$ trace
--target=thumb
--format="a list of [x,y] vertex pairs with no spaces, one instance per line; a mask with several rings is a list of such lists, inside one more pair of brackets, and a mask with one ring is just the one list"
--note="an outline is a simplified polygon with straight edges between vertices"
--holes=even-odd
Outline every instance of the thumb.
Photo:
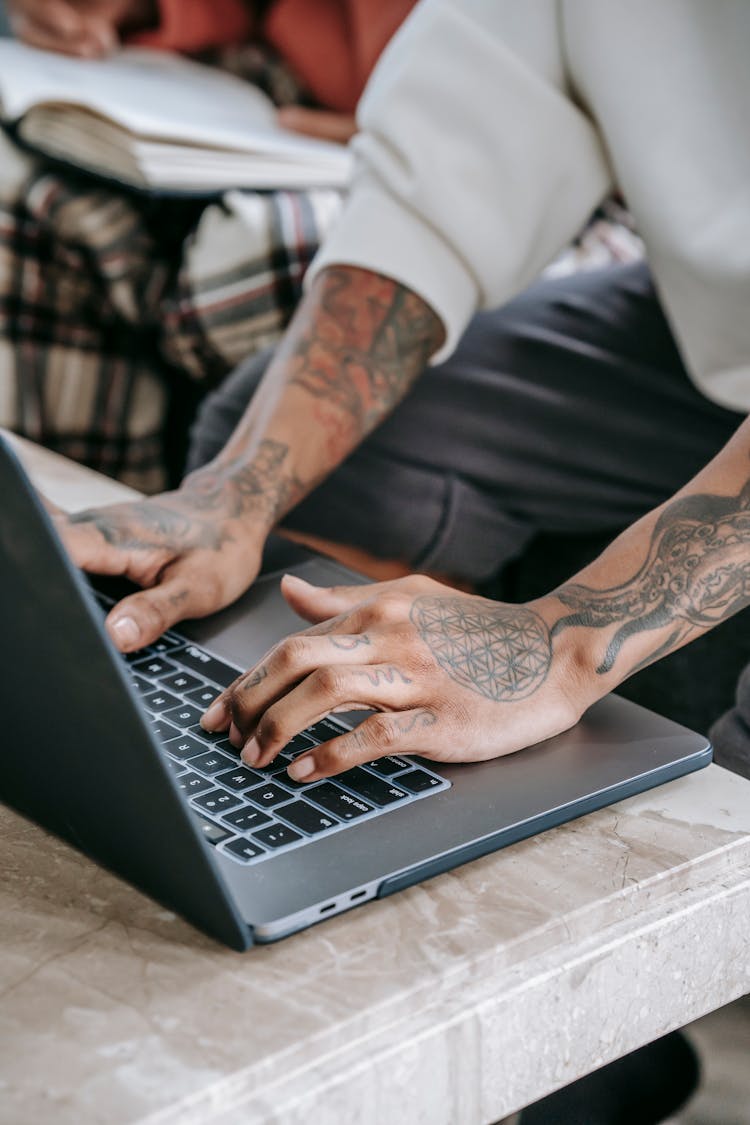
[[306,620],[316,624],[348,611],[365,600],[377,590],[377,585],[362,585],[327,587],[317,587],[294,575],[287,574],[282,578],[281,585],[282,594],[292,609]]
[[154,587],[137,592],[121,600],[108,615],[105,624],[113,643],[122,652],[136,651],[149,645],[176,623],[188,617],[202,616],[211,609],[205,606],[205,600],[198,592],[198,587],[178,565],[170,569],[169,576]]

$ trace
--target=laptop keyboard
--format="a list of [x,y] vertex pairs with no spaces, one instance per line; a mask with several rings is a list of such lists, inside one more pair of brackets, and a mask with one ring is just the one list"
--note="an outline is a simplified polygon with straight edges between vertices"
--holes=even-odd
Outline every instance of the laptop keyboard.
[[[200,717],[218,693],[236,679],[240,672],[171,630],[148,648],[125,656],[131,681],[176,781],[188,800],[205,839],[230,858],[243,864],[260,862],[281,851],[302,846],[311,841],[449,788],[451,784],[428,768],[405,757],[390,755],[357,767],[324,782],[303,783],[293,781],[285,771],[295,756],[348,730],[331,715],[296,736],[271,764],[261,770],[246,766],[224,732],[207,733],[199,724]],[[94,590],[95,601],[107,612],[115,602]]]

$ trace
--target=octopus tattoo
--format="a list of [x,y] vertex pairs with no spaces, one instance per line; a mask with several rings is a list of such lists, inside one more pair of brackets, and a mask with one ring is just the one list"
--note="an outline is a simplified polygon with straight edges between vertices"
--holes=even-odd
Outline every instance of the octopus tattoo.
[[669,638],[642,663],[647,663],[671,650],[696,630],[707,630],[750,604],[750,481],[737,496],[694,494],[671,503],[656,521],[645,562],[629,581],[602,591],[580,584],[565,584],[554,593],[573,612],[556,621],[551,636],[570,626],[604,628],[621,622],[596,672],[604,674],[612,669],[626,640],[637,633],[674,626]]

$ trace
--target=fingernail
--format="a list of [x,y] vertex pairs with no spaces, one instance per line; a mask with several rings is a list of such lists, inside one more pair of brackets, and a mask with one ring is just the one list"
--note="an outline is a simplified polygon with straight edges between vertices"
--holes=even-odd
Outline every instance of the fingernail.
[[293,574],[285,574],[284,579],[286,582],[303,586],[308,587],[312,585],[306,581],[298,576]]
[[315,762],[313,756],[303,756],[295,760],[288,768],[287,773],[293,780],[300,781],[309,776],[315,772]]
[[241,757],[244,762],[249,765],[255,765],[259,759],[260,755],[260,747],[254,737],[247,741],[241,753]]
[[211,730],[219,726],[226,717],[225,705],[222,699],[218,699],[213,702],[200,719],[200,724],[204,729]]
[[139,627],[134,619],[126,616],[127,617],[121,617],[109,622],[109,626],[119,646],[124,647],[136,647],[139,643],[141,634]]

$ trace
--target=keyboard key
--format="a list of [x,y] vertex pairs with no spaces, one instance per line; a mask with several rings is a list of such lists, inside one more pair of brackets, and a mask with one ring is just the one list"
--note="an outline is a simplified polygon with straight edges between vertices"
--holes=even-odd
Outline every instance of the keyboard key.
[[[189,727],[189,733],[194,736],[202,739],[207,742],[215,744],[227,739],[227,731],[220,731],[212,732],[204,730],[198,723]],[[238,755],[240,751],[236,751],[232,747],[232,752]]]
[[223,850],[230,853],[235,857],[246,862],[264,853],[264,849],[257,844],[247,840],[239,838],[228,842],[225,846]]
[[287,756],[290,760],[294,757],[315,745],[315,741],[304,734],[299,734],[285,747],[282,753]]
[[203,686],[201,680],[189,672],[178,671],[168,676],[161,679],[161,683],[164,687],[172,691],[182,693]]
[[237,792],[241,792],[252,787],[263,781],[263,775],[259,772],[243,766],[228,770],[224,773],[216,775],[215,780],[230,789]]
[[347,729],[339,725],[330,718],[326,718],[306,730],[305,735],[310,735],[320,743],[325,742],[346,733]]
[[167,659],[159,657],[146,657],[145,659],[139,660],[134,662],[131,667],[137,672],[139,672],[146,676],[157,677],[163,677],[175,672],[178,670],[176,665]]
[[214,745],[223,752],[239,760],[242,748],[243,747],[235,747],[226,737],[214,743]]
[[342,820],[351,820],[368,812],[372,811],[372,807],[364,801],[345,792],[329,782],[325,782],[316,786],[311,787],[306,794],[308,799],[320,805],[327,811]]
[[277,781],[282,784],[287,788],[295,792],[301,790],[310,788],[311,782],[297,781],[289,777],[287,771],[288,762],[279,762],[278,757],[271,765],[271,779]]
[[386,756],[375,761],[366,763],[369,769],[374,770],[384,776],[390,776],[398,773],[410,767],[411,763],[394,756]]
[[356,767],[338,776],[337,781],[380,808],[407,798],[406,791],[393,784],[358,767]]
[[151,726],[156,738],[165,744],[175,738],[182,737],[182,733],[179,729],[168,722],[164,721],[161,717],[158,718],[154,717],[151,720]]
[[190,759],[190,767],[203,773],[209,776],[213,776],[226,769],[232,764],[226,757],[214,750]]
[[210,844],[215,845],[229,839],[233,834],[225,828],[196,814],[195,818],[199,829]]
[[145,695],[154,691],[156,685],[136,674],[131,675],[131,681],[133,685],[141,695]]
[[277,816],[292,824],[292,825],[311,836],[336,826],[338,821],[304,801],[296,801],[278,810]]
[[177,707],[180,703],[179,698],[165,691],[153,690],[148,694],[144,695],[142,699],[143,704],[152,712],[161,713]]
[[253,838],[266,847],[272,849],[276,849],[299,841],[304,838],[288,826],[277,824],[273,825],[253,833]]
[[196,646],[188,644],[179,654],[180,664],[225,688],[235,681],[243,672],[204,652]]
[[414,769],[406,773],[399,775],[398,780],[399,785],[403,786],[411,792],[416,793],[440,786],[443,783],[441,779],[422,770]]
[[167,757],[164,759],[168,766],[172,772],[179,776],[185,772],[185,766],[180,762]]
[[150,647],[150,651],[157,654],[167,653],[179,648],[185,643],[185,639],[171,633],[165,633],[156,641]]
[[283,789],[277,784],[270,782],[245,793],[245,797],[257,805],[264,808],[271,808],[283,802],[291,800],[291,794],[287,791]]
[[170,741],[167,747],[168,753],[176,758],[183,760],[187,760],[206,753],[209,751],[209,747],[205,744],[189,735],[183,735]]
[[241,803],[241,798],[225,790],[216,788],[206,792],[195,798],[193,804],[214,815],[231,810]]
[[223,820],[238,832],[247,832],[271,823],[271,818],[265,813],[257,809],[245,805],[221,816]]
[[182,774],[178,779],[178,787],[189,796],[194,796],[203,792],[213,787],[213,783],[209,780],[193,772],[188,772]]
[[204,685],[197,688],[186,693],[186,698],[203,710],[209,707],[213,701],[217,698],[218,692],[215,686]]
[[163,712],[164,717],[182,727],[187,728],[197,724],[203,712],[199,709],[189,704],[181,704]]

